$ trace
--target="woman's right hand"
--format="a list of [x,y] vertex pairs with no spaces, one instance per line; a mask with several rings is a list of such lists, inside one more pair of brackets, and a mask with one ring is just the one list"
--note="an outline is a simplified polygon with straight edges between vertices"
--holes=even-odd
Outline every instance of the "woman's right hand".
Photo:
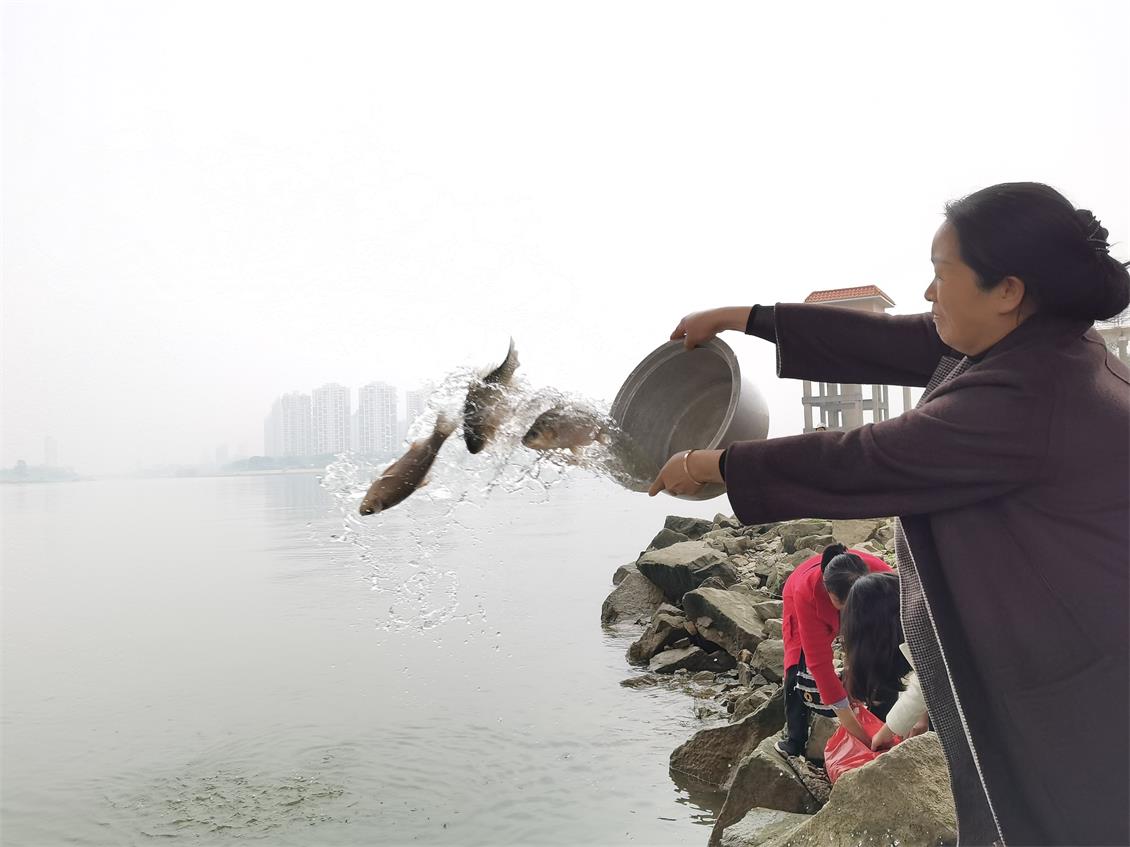
[[892,746],[895,737],[893,732],[885,722],[882,727],[878,730],[872,739],[870,747],[873,751],[878,752]]
[[682,318],[670,336],[671,340],[683,340],[685,348],[689,350],[707,342],[724,330],[745,331],[751,307],[725,307],[692,313]]

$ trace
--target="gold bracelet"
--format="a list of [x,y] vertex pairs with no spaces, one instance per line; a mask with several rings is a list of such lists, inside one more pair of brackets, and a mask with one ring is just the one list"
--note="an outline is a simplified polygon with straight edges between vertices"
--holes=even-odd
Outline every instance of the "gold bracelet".
[[687,477],[695,484],[699,486],[703,486],[707,484],[696,479],[691,473],[689,467],[689,458],[692,453],[697,451],[693,449],[685,452],[683,461],[684,471]]

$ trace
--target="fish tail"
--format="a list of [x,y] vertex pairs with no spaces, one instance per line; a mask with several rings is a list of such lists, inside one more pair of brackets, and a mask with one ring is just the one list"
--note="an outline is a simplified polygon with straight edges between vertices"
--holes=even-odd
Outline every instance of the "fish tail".
[[453,418],[449,417],[441,411],[437,417],[435,428],[435,433],[441,436],[445,439],[453,433],[457,425],[457,421]]
[[488,383],[508,383],[519,366],[519,361],[513,338],[511,336],[507,355],[502,363],[483,380]]

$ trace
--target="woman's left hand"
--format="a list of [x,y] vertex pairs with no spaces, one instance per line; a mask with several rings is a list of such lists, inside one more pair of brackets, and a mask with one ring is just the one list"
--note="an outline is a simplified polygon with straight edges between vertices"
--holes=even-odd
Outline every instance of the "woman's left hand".
[[689,495],[697,493],[706,483],[723,483],[721,475],[718,469],[720,450],[693,450],[688,458],[687,451],[677,453],[669,459],[649,489],[649,496],[654,496],[664,490],[673,495]]

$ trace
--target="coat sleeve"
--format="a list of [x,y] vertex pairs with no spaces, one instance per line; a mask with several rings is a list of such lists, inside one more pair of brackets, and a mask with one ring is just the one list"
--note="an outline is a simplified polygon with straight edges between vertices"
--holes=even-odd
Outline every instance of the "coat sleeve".
[[812,608],[801,611],[798,615],[801,644],[807,668],[816,683],[822,703],[829,706],[846,698],[847,694],[835,670],[832,646],[833,635],[829,628],[816,615]]
[[1054,398],[1041,395],[1035,386],[1027,386],[1006,369],[969,371],[941,387],[926,404],[890,420],[842,432],[824,432],[730,445],[727,457],[727,490],[736,515],[746,524],[760,524],[814,515],[841,519],[888,515],[926,514],[956,508],[999,497],[1038,479],[1046,463]]
[[774,309],[778,373],[780,377],[849,384],[883,384],[913,386],[926,386],[942,357],[953,352],[940,340],[930,314],[900,316],[865,312],[839,307],[808,304],[777,304]]
[[906,688],[900,693],[894,706],[890,709],[886,721],[887,726],[897,735],[905,738],[915,724],[926,714],[927,710],[921,689],[921,685],[917,673],[912,670],[904,679]]

